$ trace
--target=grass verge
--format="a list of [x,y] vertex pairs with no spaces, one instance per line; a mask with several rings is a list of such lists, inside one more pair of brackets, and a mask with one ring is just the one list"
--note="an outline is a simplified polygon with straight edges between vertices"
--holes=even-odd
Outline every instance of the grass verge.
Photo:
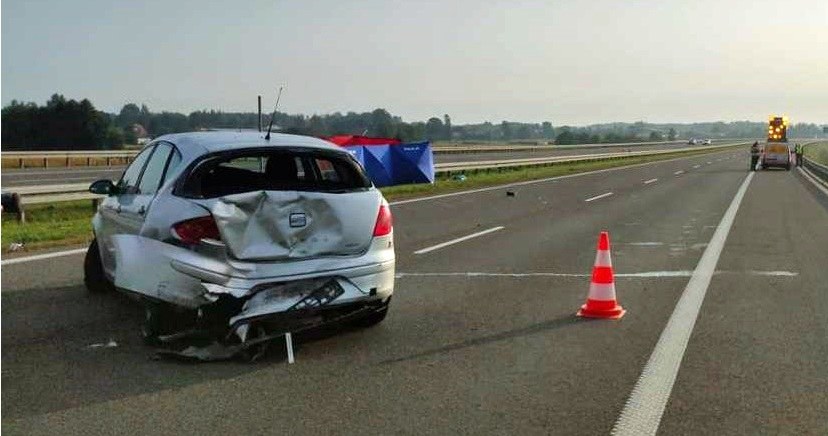
[[91,238],[91,218],[94,212],[90,200],[63,202],[52,204],[38,204],[25,207],[27,223],[18,223],[12,214],[2,214],[2,232],[1,236],[3,253],[9,252],[11,243],[24,243],[23,249],[27,251],[63,246],[87,243]]
[[[2,218],[2,250],[4,254],[10,251],[10,245],[14,243],[23,243],[25,252],[53,247],[85,244],[91,239],[91,218],[94,212],[88,200],[50,204],[39,204],[26,207],[27,222],[22,224],[15,221],[12,215],[4,214]],[[706,149],[695,152],[687,152],[650,156],[632,157],[618,160],[574,163],[559,163],[554,165],[541,167],[528,167],[491,172],[482,172],[466,175],[466,179],[462,181],[451,178],[440,178],[433,184],[401,185],[380,189],[389,201],[447,193],[524,181],[541,179],[629,165],[709,153]]]
[[823,142],[821,143],[813,144],[806,146],[804,152],[805,156],[815,161],[824,165],[828,165],[828,142]]

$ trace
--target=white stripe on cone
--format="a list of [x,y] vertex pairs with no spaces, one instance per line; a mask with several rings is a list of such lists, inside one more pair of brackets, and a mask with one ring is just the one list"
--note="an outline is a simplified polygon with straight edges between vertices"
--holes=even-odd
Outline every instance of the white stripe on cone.
[[595,262],[594,266],[612,267],[611,255],[609,250],[597,250]]
[[597,283],[591,283],[590,287],[589,296],[588,298],[592,300],[603,301],[616,301],[616,296],[615,287],[614,283],[607,284]]

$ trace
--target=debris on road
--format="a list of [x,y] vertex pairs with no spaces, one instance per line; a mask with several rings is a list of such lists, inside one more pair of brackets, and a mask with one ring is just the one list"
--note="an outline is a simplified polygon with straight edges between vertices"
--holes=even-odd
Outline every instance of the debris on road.
[[11,243],[9,247],[9,251],[14,252],[14,251],[18,251],[24,249],[24,243],[20,242],[13,242],[15,243]]
[[104,343],[96,343],[88,345],[87,348],[91,349],[104,348],[114,348],[118,346],[118,343],[112,339],[109,339],[109,341]]

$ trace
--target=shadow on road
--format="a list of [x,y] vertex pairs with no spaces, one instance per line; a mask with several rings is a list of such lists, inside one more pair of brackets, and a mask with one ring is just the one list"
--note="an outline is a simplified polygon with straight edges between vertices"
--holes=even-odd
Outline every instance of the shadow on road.
[[434,349],[428,350],[422,352],[380,362],[380,364],[392,364],[446,353],[459,350],[514,338],[536,334],[576,324],[591,321],[576,317],[574,314],[520,328],[476,338]]

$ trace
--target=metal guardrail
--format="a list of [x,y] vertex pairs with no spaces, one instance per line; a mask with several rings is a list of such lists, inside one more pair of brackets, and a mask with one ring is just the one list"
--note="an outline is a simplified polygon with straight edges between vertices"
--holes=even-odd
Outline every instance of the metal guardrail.
[[[14,163],[16,168],[27,168],[26,162],[38,161],[38,165],[32,165],[28,167],[49,167],[52,162],[59,161],[63,164],[58,167],[87,166],[92,166],[93,160],[105,160],[105,165],[110,166],[114,160],[118,160],[120,164],[128,164],[141,149],[134,149],[130,150],[83,150],[61,151],[2,151],[2,161],[10,165]],[[581,149],[627,147],[679,144],[683,141],[659,141],[655,142],[608,143],[567,145],[490,145],[459,145],[455,146],[435,145],[431,148],[435,154],[486,153],[490,152],[539,151],[550,151],[566,149]],[[77,164],[78,160],[82,161],[82,164]]]
[[[113,160],[118,160],[120,164],[126,165],[130,162],[140,150],[99,151],[91,150],[86,151],[33,151],[31,152],[19,151],[2,152],[2,160],[4,164],[14,162],[16,163],[16,168],[27,168],[26,162],[36,161],[40,162],[40,165],[33,165],[29,167],[48,168],[51,162],[59,160],[64,164],[58,167],[87,166],[92,166],[93,160],[104,160],[106,166],[111,166]],[[76,164],[77,160],[81,160],[83,164]]]
[[[702,151],[713,151],[746,144],[748,143],[737,143],[714,146],[692,147],[679,149],[663,150],[630,151],[610,153],[603,153],[573,156],[560,156],[486,161],[441,163],[435,164],[435,174],[449,176],[460,173],[490,171],[511,168],[547,166],[559,164],[623,159],[635,157],[671,154],[679,154]],[[11,189],[20,195],[23,204],[31,204],[46,203],[75,200],[99,199],[104,196],[88,192],[89,183],[25,186]]]
[[818,163],[813,160],[803,156],[803,166],[820,179],[824,183],[828,184],[828,166]]
[[506,168],[512,168],[542,166],[548,166],[557,164],[581,162],[590,162],[621,159],[645,156],[653,156],[669,154],[679,154],[702,151],[712,151],[749,144],[745,142],[741,142],[714,146],[692,147],[677,149],[661,150],[630,151],[611,153],[601,153],[572,156],[562,156],[491,161],[444,163],[435,165],[435,173],[445,175],[450,175],[469,171],[473,172],[484,170],[498,170]]

